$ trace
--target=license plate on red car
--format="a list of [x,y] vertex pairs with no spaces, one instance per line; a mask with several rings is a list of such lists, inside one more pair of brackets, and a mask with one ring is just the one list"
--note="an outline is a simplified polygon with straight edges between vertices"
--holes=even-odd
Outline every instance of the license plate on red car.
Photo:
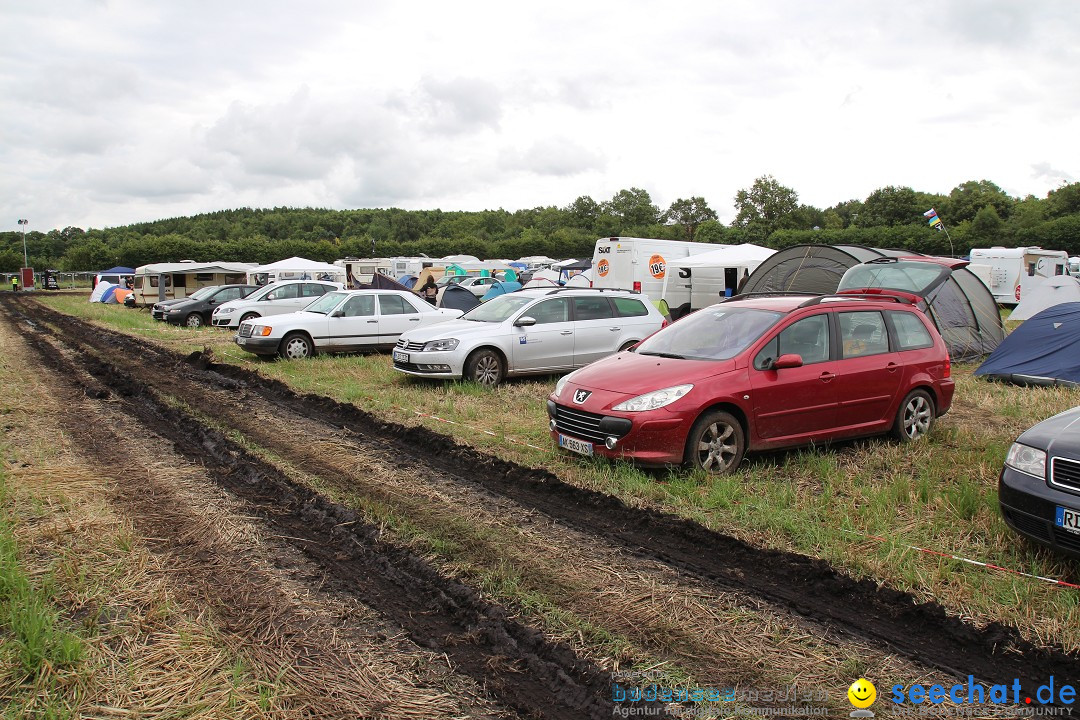
[[576,453],[589,456],[593,456],[593,444],[582,440],[560,434],[559,437],[559,446]]
[[1080,534],[1080,511],[1074,510],[1064,507],[1058,506],[1056,509],[1056,515],[1055,522],[1056,526],[1073,533]]

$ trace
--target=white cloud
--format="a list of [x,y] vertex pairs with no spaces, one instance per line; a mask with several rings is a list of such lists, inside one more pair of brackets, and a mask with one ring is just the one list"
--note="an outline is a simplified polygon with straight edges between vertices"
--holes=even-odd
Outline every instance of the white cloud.
[[10,218],[33,217],[34,228],[111,225],[230,207],[289,205],[470,209],[564,205],[583,194],[603,201],[624,187],[645,187],[662,208],[678,197],[702,196],[728,221],[735,192],[766,172],[797,190],[802,201],[823,207],[893,184],[941,193],[966,180],[988,178],[1016,195],[1041,195],[1076,176],[1080,88],[1072,78],[1080,53],[1080,5],[1043,0],[1015,2],[807,3],[796,0],[689,2],[666,6],[640,2],[442,3],[348,2],[344,0],[190,3],[60,0],[61,4],[0,7],[8,39],[0,52],[0,207]]

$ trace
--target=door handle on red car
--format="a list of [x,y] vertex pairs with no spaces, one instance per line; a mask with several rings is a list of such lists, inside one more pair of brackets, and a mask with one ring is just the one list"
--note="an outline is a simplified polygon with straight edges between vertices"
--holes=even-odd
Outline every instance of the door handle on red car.
[[885,368],[890,372],[894,372],[898,370],[900,366],[894,362],[889,362]]
[[821,372],[820,379],[826,382],[830,381],[836,377],[836,374],[831,372]]

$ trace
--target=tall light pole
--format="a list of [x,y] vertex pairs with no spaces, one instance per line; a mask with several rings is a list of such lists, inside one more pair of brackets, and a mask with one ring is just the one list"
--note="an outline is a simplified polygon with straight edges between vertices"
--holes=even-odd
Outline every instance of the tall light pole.
[[28,267],[28,259],[26,241],[26,225],[28,225],[28,219],[19,219],[18,222],[22,229],[22,237],[24,249],[24,267]]

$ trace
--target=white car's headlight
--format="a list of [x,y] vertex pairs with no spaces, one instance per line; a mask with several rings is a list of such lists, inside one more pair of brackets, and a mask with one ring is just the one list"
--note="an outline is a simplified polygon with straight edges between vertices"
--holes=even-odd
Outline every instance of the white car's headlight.
[[228,308],[222,307],[215,310],[213,314],[228,314],[233,312],[235,308]]
[[451,338],[452,339],[445,339],[429,341],[423,347],[422,351],[448,351],[456,349],[459,344],[459,340]]
[[634,412],[647,411],[664,407],[684,396],[695,387],[691,384],[670,387],[644,394],[615,405],[612,409],[617,411]]
[[1046,462],[1046,455],[1045,451],[1018,443],[1013,443],[1008,452],[1005,462],[1007,466],[1024,473],[1040,478],[1045,478]]
[[258,325],[252,325],[252,336],[266,337],[272,334],[272,326]]

